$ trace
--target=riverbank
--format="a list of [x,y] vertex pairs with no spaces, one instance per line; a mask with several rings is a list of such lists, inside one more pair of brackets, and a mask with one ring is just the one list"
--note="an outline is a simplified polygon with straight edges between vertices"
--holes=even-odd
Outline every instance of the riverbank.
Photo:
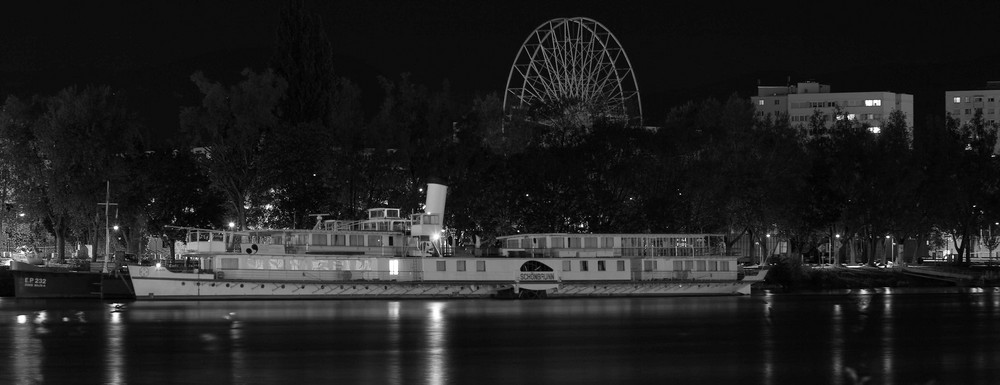
[[897,269],[873,267],[813,266],[806,266],[794,261],[789,262],[783,260],[770,268],[764,282],[753,286],[758,289],[785,290],[785,291],[798,290],[862,289],[870,289],[887,287],[894,288],[955,286],[955,283],[909,275]]

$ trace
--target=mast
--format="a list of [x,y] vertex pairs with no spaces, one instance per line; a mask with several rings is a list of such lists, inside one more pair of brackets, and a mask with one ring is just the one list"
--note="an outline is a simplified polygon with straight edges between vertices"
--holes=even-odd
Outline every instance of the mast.
[[117,203],[110,203],[110,181],[106,181],[106,198],[105,202],[98,204],[105,206],[105,228],[106,232],[105,237],[106,245],[102,273],[108,273],[108,262],[110,247],[110,239],[109,216],[109,208],[113,205],[117,206]]

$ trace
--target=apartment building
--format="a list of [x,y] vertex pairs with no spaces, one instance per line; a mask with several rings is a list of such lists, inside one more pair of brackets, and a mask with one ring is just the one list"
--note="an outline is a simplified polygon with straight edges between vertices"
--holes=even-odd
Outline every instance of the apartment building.
[[[880,127],[892,111],[899,110],[905,113],[908,127],[913,127],[913,95],[881,91],[867,92],[845,92],[833,93],[829,85],[809,81],[786,86],[758,86],[758,95],[751,99],[756,108],[758,116],[775,116],[779,113],[787,114],[792,125],[806,129],[809,124],[810,117],[818,110],[824,114],[827,127],[831,126],[835,119],[844,119],[855,120],[867,125],[874,132],[878,132]],[[836,114],[839,108],[840,114]]]
[[1000,86],[1000,82],[996,81],[987,82],[985,89],[978,90],[948,91],[945,92],[945,112],[949,114],[960,122],[967,122],[972,119],[976,112],[982,112],[983,119],[988,123],[997,123],[1000,119]]

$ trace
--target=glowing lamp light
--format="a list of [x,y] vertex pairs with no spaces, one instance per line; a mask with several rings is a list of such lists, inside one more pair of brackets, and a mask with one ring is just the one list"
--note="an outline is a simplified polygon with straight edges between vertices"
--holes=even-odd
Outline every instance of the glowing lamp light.
[[232,229],[235,227],[235,223],[233,222],[229,222],[228,225],[229,228]]
[[161,267],[161,263],[157,262],[159,263],[156,263],[155,267],[156,269],[160,269]]
[[436,233],[433,234],[432,233],[430,237],[432,241],[438,241],[440,238],[440,234]]
[[22,212],[23,213],[19,213],[18,216],[20,217],[24,217],[26,214]]
[[115,231],[118,231],[119,230],[119,226],[117,225],[115,225],[111,228]]

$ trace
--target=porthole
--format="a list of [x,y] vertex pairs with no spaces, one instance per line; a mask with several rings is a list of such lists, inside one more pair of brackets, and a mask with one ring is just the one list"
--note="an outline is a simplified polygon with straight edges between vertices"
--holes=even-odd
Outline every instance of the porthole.
[[241,283],[240,286],[240,288],[243,288],[244,286],[245,285]]
[[228,283],[227,282],[226,287],[230,287],[230,284]]
[[301,285],[301,289],[305,289],[305,285]]
[[284,283],[282,286],[281,284],[281,288],[284,289],[285,287]]
[[181,285],[184,286],[185,284],[185,282],[181,282]]

